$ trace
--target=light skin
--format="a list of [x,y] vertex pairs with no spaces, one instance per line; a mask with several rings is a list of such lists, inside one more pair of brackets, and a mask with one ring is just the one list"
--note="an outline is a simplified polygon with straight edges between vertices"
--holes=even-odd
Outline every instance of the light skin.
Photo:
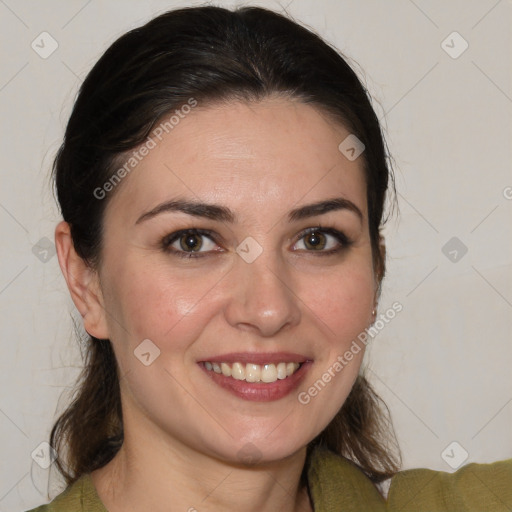
[[[362,157],[350,162],[337,147],[350,132],[309,105],[287,99],[270,98],[257,103],[232,103],[196,107],[146,156],[107,199],[100,267],[90,268],[75,254],[66,222],[57,225],[56,240],[60,265],[85,328],[94,337],[111,340],[120,370],[125,440],[115,459],[91,475],[99,496],[110,512],[187,510],[208,511],[312,511],[307,494],[298,487],[308,443],[328,425],[347,397],[360,369],[364,349],[305,406],[299,402],[296,395],[312,386],[372,321],[379,280],[372,261]],[[232,352],[282,352],[300,353],[313,361],[298,388],[283,398],[268,402],[247,401],[216,385],[197,362]],[[160,204],[170,201],[185,200],[228,208],[235,219],[219,219],[170,210],[139,219]],[[173,238],[166,250],[161,241],[169,234],[192,228],[208,231],[208,236],[192,235],[202,257],[180,257],[188,246]],[[161,354],[147,367],[134,354],[135,348],[147,338],[159,348]],[[340,198],[355,206],[305,212],[290,220],[290,212],[306,206]],[[249,264],[235,250],[248,237],[255,239],[263,252]],[[258,463],[245,465],[240,454],[250,446]],[[348,245],[336,238],[335,231],[343,233],[350,241]],[[316,228],[316,235],[303,234],[307,228]]]

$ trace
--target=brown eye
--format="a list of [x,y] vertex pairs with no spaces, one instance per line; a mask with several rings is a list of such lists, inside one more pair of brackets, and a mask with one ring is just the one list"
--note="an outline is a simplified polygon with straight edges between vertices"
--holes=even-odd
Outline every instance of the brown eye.
[[319,255],[325,255],[338,253],[350,247],[352,242],[344,233],[333,228],[317,227],[303,230],[293,248],[294,251],[302,251],[311,253],[315,252]]
[[187,258],[203,256],[222,250],[213,240],[213,236],[209,231],[194,229],[187,229],[172,233],[164,238],[161,243],[164,251],[171,254]]
[[181,236],[179,240],[180,247],[183,251],[190,252],[195,252],[200,250],[203,244],[202,236],[197,234],[191,233],[186,233]]
[[314,231],[309,233],[304,236],[304,244],[307,249],[314,250],[323,250],[326,245],[326,235],[318,231]]

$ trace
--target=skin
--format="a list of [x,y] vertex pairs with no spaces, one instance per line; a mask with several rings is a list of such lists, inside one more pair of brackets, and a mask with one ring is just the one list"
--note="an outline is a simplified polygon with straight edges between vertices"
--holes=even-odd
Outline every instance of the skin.
[[[121,451],[109,464],[91,474],[99,496],[110,512],[144,510],[192,510],[299,511],[312,510],[307,494],[299,488],[299,478],[304,464],[307,444],[327,426],[347,397],[359,371],[364,349],[305,406],[299,402],[296,395],[312,386],[373,320],[378,280],[372,261],[362,157],[350,162],[337,148],[350,132],[324,117],[316,108],[289,99],[273,98],[256,103],[232,103],[196,107],[142,160],[109,197],[104,220],[104,238],[99,269],[90,268],[75,254],[66,222],[59,223],[55,233],[60,265],[87,332],[98,338],[111,339],[120,369],[125,438]],[[231,352],[279,352],[301,353],[314,362],[297,390],[273,403],[242,400],[216,385],[196,362]],[[137,223],[139,217],[161,203],[176,198],[219,204],[234,211],[236,223],[196,217],[180,212],[166,212]],[[183,258],[161,247],[164,236],[188,227],[210,230],[218,239],[203,238],[202,258]],[[291,222],[287,215],[292,209],[336,197],[348,199],[362,211],[362,221],[353,211],[342,209]],[[336,254],[324,254],[300,237],[303,229],[319,227],[341,230],[353,243],[345,247],[329,234],[324,238],[326,249],[340,247]],[[264,250],[254,262],[246,263],[234,249],[250,235]],[[149,339],[160,349],[160,356],[146,367],[133,353],[143,339]],[[238,451],[249,446],[257,455],[257,464],[244,464]],[[179,240],[171,246],[180,251]]]

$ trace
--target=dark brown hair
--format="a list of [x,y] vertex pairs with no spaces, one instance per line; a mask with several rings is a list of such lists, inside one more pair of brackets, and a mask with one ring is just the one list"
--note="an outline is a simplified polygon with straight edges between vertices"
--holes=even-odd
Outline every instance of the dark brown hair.
[[[366,90],[341,54],[311,31],[284,16],[262,8],[246,7],[231,11],[223,8],[207,6],[170,11],[127,33],[113,43],[95,65],[82,84],[53,167],[57,195],[64,220],[70,224],[73,243],[78,254],[94,269],[101,262],[102,220],[108,197],[100,200],[94,192],[110,179],[125,155],[145,141],[160,119],[194,98],[200,105],[220,101],[257,101],[276,94],[313,105],[356,135],[366,147],[363,156],[367,194],[369,229],[375,270],[380,278],[384,276],[385,261],[379,249],[379,231],[382,224],[386,192],[393,178],[381,128]],[[69,406],[56,422],[51,432],[50,443],[58,452],[57,466],[69,485],[81,476],[105,465],[115,456],[123,441],[123,425],[118,369],[110,341],[87,336],[85,341],[84,368]],[[364,377],[360,374],[342,408],[328,426],[308,447],[308,455],[314,446],[322,445],[352,460],[376,483],[392,476],[399,468],[399,452],[387,408]]]

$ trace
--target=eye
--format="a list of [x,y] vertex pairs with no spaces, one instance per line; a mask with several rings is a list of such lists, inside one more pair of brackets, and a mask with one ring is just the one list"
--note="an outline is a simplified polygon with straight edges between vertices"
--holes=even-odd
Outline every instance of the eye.
[[347,247],[352,243],[345,234],[337,230],[333,229],[317,228],[309,228],[300,234],[298,242],[293,246],[293,250],[304,250],[310,252],[319,252],[324,254],[328,254],[338,252]]
[[211,234],[202,230],[193,229],[179,231],[166,236],[162,241],[162,246],[165,251],[173,253],[181,257],[197,257],[201,254],[213,251],[218,251],[219,247],[212,238]]

